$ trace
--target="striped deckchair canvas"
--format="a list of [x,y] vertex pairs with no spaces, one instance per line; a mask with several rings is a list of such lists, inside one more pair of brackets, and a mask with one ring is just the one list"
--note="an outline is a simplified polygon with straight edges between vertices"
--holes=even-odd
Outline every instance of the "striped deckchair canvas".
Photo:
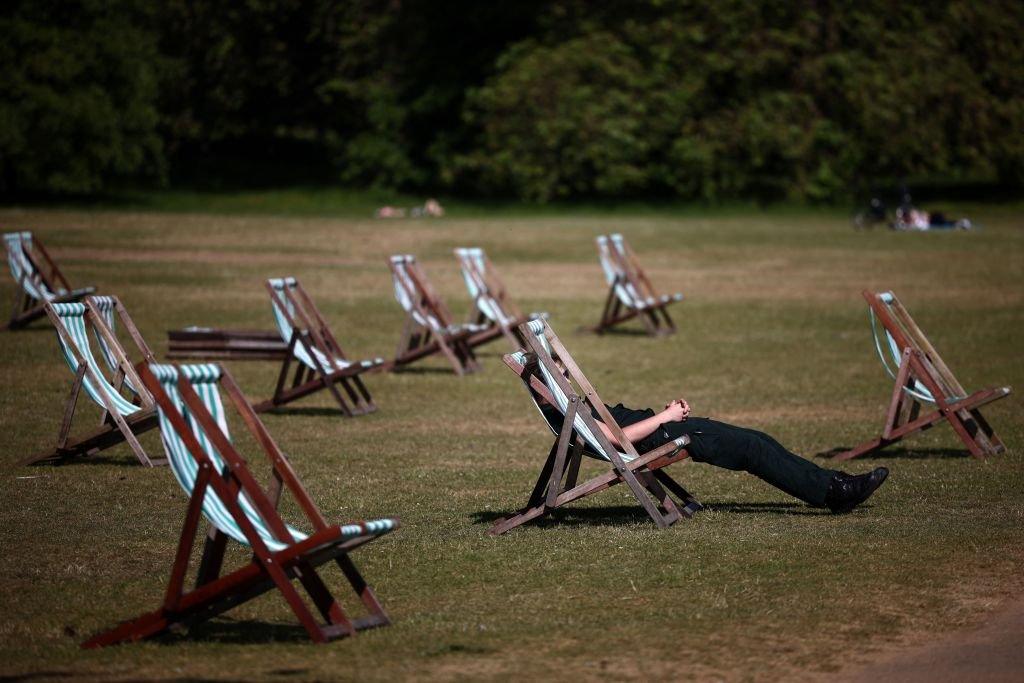
[[[87,305],[98,314],[110,332],[116,336],[117,324],[118,319],[140,354],[142,360],[149,362],[156,362],[155,356],[134,323],[127,310],[118,297],[114,296],[101,296],[93,295],[86,298]],[[110,371],[114,373],[118,373],[119,363],[118,356],[114,349],[109,345],[104,335],[97,330],[94,335],[102,356]],[[125,376],[125,387],[137,397],[145,390],[138,389],[130,377]]]
[[4,241],[9,267],[17,288],[10,318],[3,329],[18,329],[45,315],[45,303],[77,302],[94,291],[93,287],[73,289],[42,243],[28,231],[4,233]]
[[[175,479],[189,498],[187,514],[162,606],[87,640],[82,647],[91,648],[150,638],[210,618],[276,587],[314,643],[320,643],[391,623],[382,606],[350,558],[351,551],[398,528],[398,519],[386,518],[335,525],[328,524],[298,478],[290,464],[226,370],[215,364],[177,366],[139,363],[139,374],[158,407],[162,439]],[[276,487],[268,494],[254,477],[245,459],[231,441],[221,387],[270,462]],[[336,564],[363,604],[366,616],[351,618],[327,586],[317,568],[330,561]],[[184,584],[201,518],[211,525],[197,573],[197,587],[188,591]],[[221,575],[226,546],[231,540],[248,547],[252,560],[232,572]],[[277,511],[280,493],[288,491],[305,517],[306,530],[287,524]],[[325,621],[318,620],[297,590],[297,579]]]

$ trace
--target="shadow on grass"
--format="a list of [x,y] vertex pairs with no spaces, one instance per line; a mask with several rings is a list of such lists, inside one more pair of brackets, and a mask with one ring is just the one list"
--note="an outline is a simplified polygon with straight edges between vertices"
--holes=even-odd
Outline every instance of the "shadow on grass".
[[[61,680],[79,678],[84,678],[90,680],[97,680],[96,673],[87,671],[82,672],[66,671],[39,671],[30,673],[6,676],[0,676],[0,683],[20,683],[37,680]],[[162,677],[158,679],[164,683],[210,683],[226,680],[222,678],[203,678],[192,676],[169,678]],[[268,673],[272,676],[286,676],[291,674],[272,671]],[[144,680],[142,679],[128,678],[122,680]],[[306,673],[306,670],[300,670],[300,674]]]
[[[27,465],[18,464],[17,468],[23,468],[27,471],[34,471],[43,470],[54,467],[61,467],[87,465],[96,466],[100,465],[130,468],[142,466],[139,461],[133,457],[115,456],[95,454],[96,455],[82,455],[70,456],[43,461]],[[162,455],[153,457],[160,460]]]
[[396,375],[408,374],[412,375],[421,374],[443,374],[456,375],[452,369],[451,366],[446,367],[436,366],[402,366],[390,371]]
[[165,645],[173,645],[183,642],[217,643],[228,644],[265,644],[274,642],[287,643],[311,643],[309,635],[300,624],[272,623],[250,619],[240,620],[221,617],[213,620],[203,622],[190,627],[186,633],[178,635],[168,635],[158,638],[155,642]]
[[702,501],[703,506],[711,511],[716,512],[743,514],[764,514],[787,515],[818,516],[829,516],[834,513],[820,508],[814,508],[802,503],[754,502],[708,502]]
[[[545,528],[553,526],[599,526],[613,524],[634,524],[651,521],[643,509],[638,506],[624,506],[618,506],[583,508],[564,508],[556,510],[544,517],[528,521],[525,525]],[[705,509],[712,512],[743,514],[759,514],[825,516],[833,514],[828,510],[813,508],[801,503],[745,502],[701,502]],[[472,513],[473,523],[490,525],[500,519],[516,514],[515,510],[504,513],[491,510],[480,510]]]
[[[53,333],[53,327],[45,325],[46,317],[44,316],[39,320],[33,321],[26,326],[11,328],[6,328],[2,331],[17,335],[27,335],[31,333]],[[0,677],[0,681],[5,680]]]
[[574,330],[575,334],[580,335],[588,335],[598,337],[604,336],[635,337],[646,337],[650,336],[644,327],[616,327],[605,329],[599,334],[589,327],[579,327]]
[[305,407],[279,407],[270,409],[265,411],[266,414],[282,416],[301,416],[322,417],[326,416],[335,417],[346,417],[339,407],[325,407],[307,406]]
[[[969,458],[969,452],[963,449],[951,448],[922,448],[888,447],[861,457],[873,460],[896,459],[932,459],[955,458]],[[816,453],[814,457],[828,459],[835,455],[851,450],[851,447],[836,447],[829,450]]]

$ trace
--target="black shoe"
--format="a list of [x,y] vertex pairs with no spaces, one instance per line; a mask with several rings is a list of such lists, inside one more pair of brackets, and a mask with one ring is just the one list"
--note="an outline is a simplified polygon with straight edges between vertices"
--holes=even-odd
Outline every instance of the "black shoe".
[[868,499],[873,493],[887,478],[889,471],[884,467],[878,467],[868,474],[852,475],[842,472],[836,472],[829,485],[824,504],[834,513],[843,513],[848,512]]

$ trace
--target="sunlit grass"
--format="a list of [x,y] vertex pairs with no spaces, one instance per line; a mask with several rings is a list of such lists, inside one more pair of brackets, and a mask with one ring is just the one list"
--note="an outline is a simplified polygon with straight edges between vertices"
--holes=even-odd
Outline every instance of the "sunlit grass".
[[[1020,585],[1024,476],[1020,460],[1024,421],[1016,394],[986,411],[1011,451],[984,463],[967,458],[949,428],[939,427],[875,458],[847,465],[858,472],[884,463],[893,475],[869,505],[848,516],[832,516],[804,506],[749,476],[686,463],[677,475],[711,510],[666,531],[657,531],[624,490],[607,491],[550,520],[492,540],[484,533],[494,518],[524,503],[550,439],[514,376],[500,364],[501,340],[483,351],[484,372],[460,380],[442,370],[369,376],[379,413],[350,421],[330,413],[327,396],[310,399],[265,420],[329,520],[398,515],[404,528],[355,554],[394,619],[394,626],[323,647],[310,646],[282,601],[272,593],[182,637],[86,653],[76,647],[88,635],[159,605],[186,506],[169,472],[139,468],[123,445],[88,464],[26,468],[14,464],[54,440],[71,378],[43,321],[28,331],[0,334],[3,522],[0,526],[0,672],[116,678],[264,679],[508,678],[573,671],[586,678],[687,677],[761,679],[834,670],[839,652],[859,652],[972,621]],[[1024,328],[1024,220],[1010,210],[971,207],[981,232],[937,234],[855,233],[841,215],[820,212],[531,216],[502,213],[489,219],[454,211],[447,220],[393,221],[333,217],[295,194],[296,210],[260,211],[227,200],[207,213],[192,213],[198,200],[182,198],[181,212],[4,210],[3,228],[37,230],[73,281],[119,295],[159,356],[168,330],[191,324],[269,328],[271,321],[263,278],[291,274],[302,279],[351,356],[387,356],[397,342],[403,315],[393,299],[384,259],[393,252],[415,253],[460,320],[469,307],[451,248],[472,243],[485,247],[524,310],[544,310],[605,400],[648,405],[683,393],[698,413],[763,429],[807,455],[867,440],[880,426],[890,387],[872,350],[861,288],[894,288],[967,387],[1024,383],[1019,341]],[[598,318],[604,293],[592,237],[609,229],[626,232],[657,285],[688,296],[673,309],[681,333],[660,341],[633,334],[579,336],[573,330]],[[268,362],[228,366],[251,398],[271,393],[277,368]],[[83,400],[80,427],[90,427],[99,414]],[[142,443],[158,454],[159,436],[149,432]],[[259,453],[247,450],[258,472],[265,472]]]

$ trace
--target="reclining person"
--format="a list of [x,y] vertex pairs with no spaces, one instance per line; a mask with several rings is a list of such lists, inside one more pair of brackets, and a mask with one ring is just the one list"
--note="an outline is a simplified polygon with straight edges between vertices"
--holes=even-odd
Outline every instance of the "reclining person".
[[[732,470],[745,471],[812,506],[829,508],[834,513],[848,512],[868,499],[887,477],[888,469],[881,466],[866,474],[852,475],[841,471],[825,469],[787,450],[773,438],[765,433],[701,417],[691,417],[689,404],[681,398],[667,404],[662,412],[656,413],[651,409],[635,410],[621,405],[605,406],[626,437],[641,454],[650,451],[685,435],[691,439],[687,449],[693,460]],[[542,410],[556,429],[565,421],[562,414],[551,405],[541,401]],[[598,426],[613,445],[621,447],[613,433],[593,410]]]

